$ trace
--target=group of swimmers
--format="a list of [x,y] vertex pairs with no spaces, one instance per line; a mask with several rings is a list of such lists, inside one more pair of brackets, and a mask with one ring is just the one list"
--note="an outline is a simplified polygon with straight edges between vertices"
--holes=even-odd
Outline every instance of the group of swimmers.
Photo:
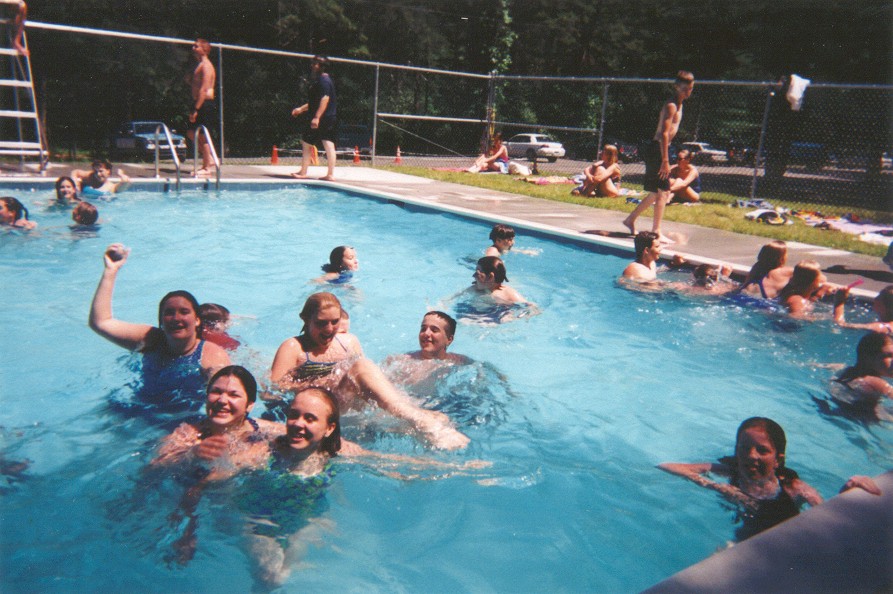
[[[90,309],[89,327],[117,345],[143,354],[143,395],[163,409],[166,395],[176,392],[205,393],[205,419],[183,424],[164,440],[153,466],[194,465],[205,467],[200,483],[224,479],[241,470],[267,469],[311,482],[327,474],[327,461],[339,454],[347,456],[375,455],[341,438],[340,413],[370,402],[403,421],[435,448],[462,449],[469,441],[443,413],[423,407],[397,386],[377,365],[364,356],[359,340],[349,331],[349,318],[335,294],[319,291],[308,298],[300,314],[303,330],[280,344],[269,371],[270,388],[258,390],[258,382],[248,369],[232,365],[228,351],[240,345],[224,331],[229,312],[219,304],[201,304],[187,291],[168,292],[159,303],[157,326],[121,321],[112,315],[112,296],[118,272],[130,255],[122,244],[112,244],[103,255],[104,269]],[[787,518],[802,503],[817,504],[822,498],[784,465],[784,432],[770,420],[759,418],[743,422],[736,439],[735,456],[714,464],[667,464],[660,467],[720,491],[745,507],[743,536]],[[857,363],[839,376],[838,384],[878,403],[881,395],[891,396],[892,389],[883,379],[893,375],[893,287],[885,288],[874,302],[880,321],[869,325],[846,323],[843,313],[848,287],[836,288],[834,318],[840,326],[873,330],[860,342]],[[802,263],[794,269],[785,268],[786,246],[782,241],[766,244],[742,285],[732,289],[769,298],[799,297],[805,306],[823,295],[821,269]],[[514,229],[497,224],[490,233],[491,245],[477,262],[471,292],[500,304],[532,304],[508,285],[503,256],[514,247]],[[426,312],[418,335],[420,350],[403,356],[404,362],[417,364],[413,372],[422,375],[437,366],[468,363],[468,358],[447,352],[456,331],[456,320],[442,311]],[[276,584],[287,576],[296,535],[252,534],[253,548],[262,579]],[[355,248],[341,245],[333,250],[318,282],[333,285],[348,283],[360,265]],[[640,278],[655,270],[660,251],[660,236],[645,232],[636,235],[637,266],[624,277]],[[284,423],[248,417],[258,396],[268,401],[267,409],[282,407]],[[696,285],[713,287],[730,271],[706,266],[695,268]],[[60,178],[56,185],[58,199],[77,203],[77,185],[72,178]],[[865,477],[855,477],[846,483],[876,493],[878,487]],[[709,473],[729,477],[729,483],[711,481],[703,476]],[[288,403],[282,393],[295,394]]]
[[[620,279],[634,281],[631,286],[646,287],[652,290],[666,288],[695,295],[744,295],[765,305],[774,304],[797,318],[814,319],[813,304],[824,297],[834,295],[833,319],[841,327],[870,330],[857,345],[857,361],[833,379],[829,391],[844,415],[879,420],[893,420],[884,407],[884,398],[893,398],[893,387],[885,379],[893,376],[893,285],[884,288],[873,301],[873,308],[880,321],[864,324],[847,323],[845,319],[844,305],[852,286],[839,286],[828,282],[817,261],[805,260],[793,268],[786,266],[787,247],[784,241],[774,241],[762,247],[754,264],[741,284],[730,281],[731,266],[700,265],[693,270],[693,283],[656,283],[657,263],[660,257],[661,239],[657,233],[641,232],[635,236],[636,261],[626,267]],[[760,416],[744,420],[737,432],[734,455],[722,459],[717,463],[664,463],[660,468],[718,492],[741,508],[739,516],[743,524],[736,533],[738,539],[747,538],[798,514],[802,504],[816,505],[823,500],[816,490],[800,479],[794,471],[785,466],[785,433],[775,421]],[[880,490],[869,477],[853,476],[841,491],[857,487],[879,496]],[[719,483],[708,475],[729,479]]]
[[[118,181],[112,178],[112,165],[107,160],[99,159],[92,162],[90,170],[74,169],[69,176],[59,177],[55,183],[55,199],[51,205],[55,207],[72,207],[71,218],[75,225],[86,227],[94,226],[99,219],[99,212],[96,206],[84,198],[106,198],[119,191],[124,190],[131,180],[122,169],[118,169]],[[37,222],[31,220],[29,210],[14,196],[0,197],[0,226],[24,230],[31,230],[37,227]]]

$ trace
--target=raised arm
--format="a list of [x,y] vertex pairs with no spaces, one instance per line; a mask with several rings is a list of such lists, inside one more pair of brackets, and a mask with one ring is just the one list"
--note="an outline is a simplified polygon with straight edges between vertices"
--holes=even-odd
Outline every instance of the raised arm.
[[144,344],[153,327],[149,325],[125,322],[114,318],[112,308],[112,299],[117,273],[126,261],[128,253],[127,249],[121,244],[111,244],[104,253],[104,270],[92,301],[89,319],[89,325],[95,332],[114,343],[129,350],[137,350]]

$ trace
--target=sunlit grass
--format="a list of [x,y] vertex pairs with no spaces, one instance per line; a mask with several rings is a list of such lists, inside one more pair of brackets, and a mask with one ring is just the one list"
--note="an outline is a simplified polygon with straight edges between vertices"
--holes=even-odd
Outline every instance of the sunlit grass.
[[[809,244],[880,257],[886,253],[887,246],[867,243],[860,240],[854,235],[832,230],[816,229],[793,216],[793,225],[769,225],[744,219],[744,214],[755,209],[731,207],[736,201],[744,197],[714,192],[702,192],[702,204],[691,207],[672,205],[666,209],[664,220],[690,224],[744,234]],[[448,182],[562,202],[627,213],[635,207],[624,199],[583,198],[570,195],[571,186],[563,184],[538,185],[525,182],[508,175],[481,175],[408,166],[387,166],[382,169]],[[891,213],[861,208],[849,208],[848,211],[866,220],[887,223],[893,220]],[[772,205],[802,211],[820,211],[827,209],[827,205],[779,200],[772,199]],[[625,188],[641,190],[641,185],[624,183]]]

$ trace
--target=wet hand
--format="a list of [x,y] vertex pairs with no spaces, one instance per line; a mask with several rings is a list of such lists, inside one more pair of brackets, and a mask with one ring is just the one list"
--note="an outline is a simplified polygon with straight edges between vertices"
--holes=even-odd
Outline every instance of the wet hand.
[[841,493],[856,488],[861,489],[873,495],[879,496],[882,495],[882,491],[874,481],[870,477],[866,476],[857,475],[849,478],[840,491]]
[[221,457],[227,451],[229,442],[227,435],[213,435],[202,440],[194,449],[196,456],[202,460],[211,461]]
[[130,249],[119,243],[109,245],[104,253],[104,259],[105,267],[110,270],[118,270],[125,262],[130,253]]

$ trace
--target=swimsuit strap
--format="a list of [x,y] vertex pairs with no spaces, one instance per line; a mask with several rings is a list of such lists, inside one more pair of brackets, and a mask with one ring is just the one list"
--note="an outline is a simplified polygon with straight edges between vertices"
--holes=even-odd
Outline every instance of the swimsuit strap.
[[250,424],[253,430],[253,432],[258,432],[259,430],[259,426],[258,422],[254,419],[249,417],[246,417],[246,421]]
[[761,294],[764,299],[768,299],[768,297],[763,284],[765,277],[762,277],[755,282],[758,286],[760,290]]

